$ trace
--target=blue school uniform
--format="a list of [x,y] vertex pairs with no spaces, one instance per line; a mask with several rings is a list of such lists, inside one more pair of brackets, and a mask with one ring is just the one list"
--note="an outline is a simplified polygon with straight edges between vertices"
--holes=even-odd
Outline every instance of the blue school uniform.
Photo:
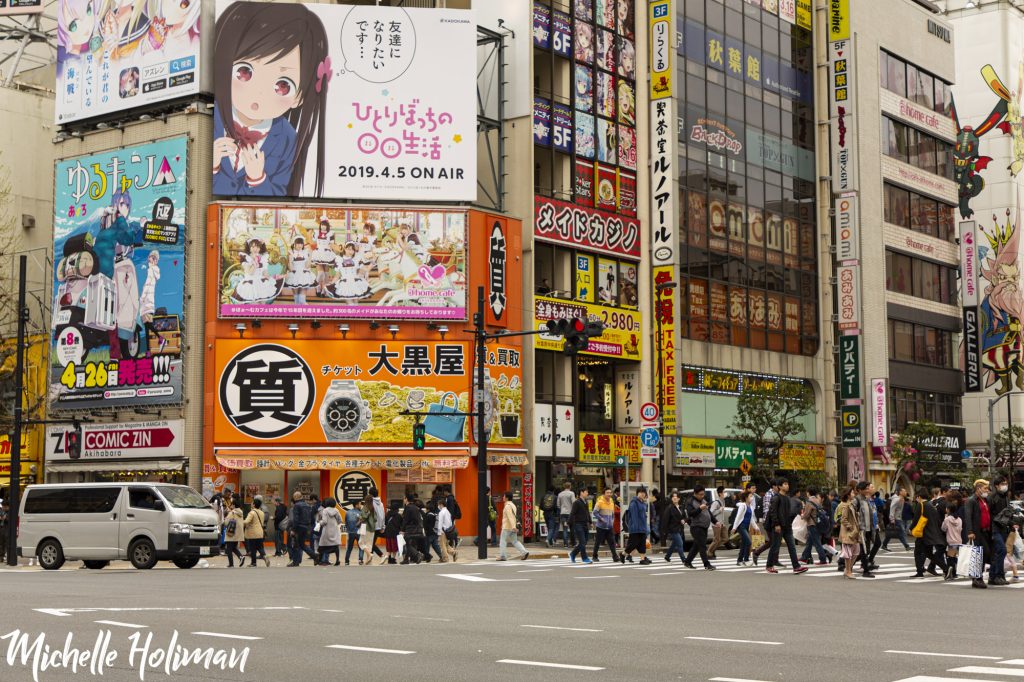
[[[244,168],[235,169],[232,158],[223,158],[217,170],[213,175],[213,193],[217,195],[250,196],[289,196],[288,188],[295,159],[297,134],[291,124],[283,117],[279,117],[273,121],[266,136],[263,140],[261,149],[265,158],[264,173],[266,178],[259,184],[254,186],[249,183]],[[224,136],[224,128],[220,117],[215,110],[214,117],[214,140]]]

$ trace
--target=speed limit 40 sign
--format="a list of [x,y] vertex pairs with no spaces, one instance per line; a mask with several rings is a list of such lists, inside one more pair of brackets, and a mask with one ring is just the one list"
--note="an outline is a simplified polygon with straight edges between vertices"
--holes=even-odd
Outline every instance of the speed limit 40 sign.
[[657,420],[659,415],[659,409],[657,405],[651,402],[646,402],[641,407],[641,418],[646,422],[653,422]]

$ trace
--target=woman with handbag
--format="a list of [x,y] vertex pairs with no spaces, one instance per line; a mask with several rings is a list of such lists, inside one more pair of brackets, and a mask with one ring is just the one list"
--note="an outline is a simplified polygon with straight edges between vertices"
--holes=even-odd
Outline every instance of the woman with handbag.
[[753,493],[748,489],[740,494],[732,530],[740,534],[740,549],[737,558],[737,565],[750,566],[750,553],[752,545],[751,531],[760,532],[755,517],[752,497]]
[[335,566],[340,565],[341,528],[343,521],[341,514],[337,509],[335,500],[329,497],[324,500],[318,516],[318,520],[321,530],[320,541],[318,548],[319,565],[325,566],[330,565],[328,558],[331,553],[335,555]]
[[244,566],[244,559],[238,548],[239,543],[243,541],[244,537],[243,530],[244,520],[241,510],[237,504],[237,498],[233,499],[229,496],[224,496],[224,502],[226,511],[224,529],[225,527],[224,543],[228,561],[228,567],[234,567],[234,558],[237,557],[239,567]]
[[856,579],[853,574],[853,566],[860,552],[862,536],[860,517],[850,502],[855,490],[851,487],[846,487],[840,497],[840,503],[837,509],[837,513],[839,517],[839,536],[842,547],[840,555],[844,562],[844,577],[852,580]]
[[253,501],[252,507],[243,524],[243,531],[245,542],[251,562],[251,566],[255,567],[257,556],[264,560],[266,567],[270,566],[269,558],[265,554],[264,542],[265,534],[264,528],[265,520],[265,513],[262,509],[262,500],[258,495]]
[[[359,539],[360,550],[366,554],[366,561],[360,560],[361,565],[371,565],[373,560],[374,540],[376,536],[375,529],[377,525],[377,516],[373,496],[368,493],[363,500],[360,514]],[[380,566],[387,562],[382,553]]]

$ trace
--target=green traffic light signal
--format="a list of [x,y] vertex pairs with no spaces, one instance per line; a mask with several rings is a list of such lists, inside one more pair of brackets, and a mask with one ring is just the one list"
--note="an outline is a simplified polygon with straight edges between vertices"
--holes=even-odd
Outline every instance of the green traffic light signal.
[[419,423],[413,424],[413,450],[425,450],[425,439],[426,435],[425,430],[425,424]]

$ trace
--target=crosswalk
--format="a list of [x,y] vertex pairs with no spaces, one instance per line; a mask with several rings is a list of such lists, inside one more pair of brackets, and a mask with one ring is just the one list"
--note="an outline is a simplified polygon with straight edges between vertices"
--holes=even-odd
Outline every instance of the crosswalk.
[[991,662],[985,665],[971,665],[957,666],[949,669],[945,672],[957,675],[950,677],[943,674],[937,675],[918,675],[893,681],[897,682],[995,682],[999,680],[1018,679],[1024,678],[1024,659],[1008,659]]
[[[491,567],[523,573],[542,573],[560,570],[571,570],[579,572],[580,576],[632,574],[655,576],[670,576],[705,573],[700,567],[699,559],[695,559],[696,570],[687,568],[674,556],[672,562],[666,562],[661,552],[649,554],[652,562],[649,566],[636,563],[619,564],[606,556],[597,563],[585,564],[580,561],[573,563],[566,557],[529,559],[525,561],[511,560],[503,562],[487,561],[474,562],[466,565],[477,567]],[[916,585],[932,583],[952,587],[970,588],[971,581],[963,577],[953,581],[946,581],[940,576],[915,577],[916,571],[912,552],[894,552],[878,556],[876,560],[880,568],[873,572],[877,576],[873,579],[857,578],[862,582],[889,582]],[[765,569],[766,556],[762,556],[759,566],[737,566],[734,557],[721,557],[711,561],[718,573],[740,573],[752,576],[796,577],[790,568],[780,568],[778,574],[768,574]],[[838,571],[835,562],[824,566],[809,565],[802,578],[842,578],[843,573]],[[1024,589],[1024,581],[1010,584],[1009,589]],[[854,575],[859,574],[859,565]]]

